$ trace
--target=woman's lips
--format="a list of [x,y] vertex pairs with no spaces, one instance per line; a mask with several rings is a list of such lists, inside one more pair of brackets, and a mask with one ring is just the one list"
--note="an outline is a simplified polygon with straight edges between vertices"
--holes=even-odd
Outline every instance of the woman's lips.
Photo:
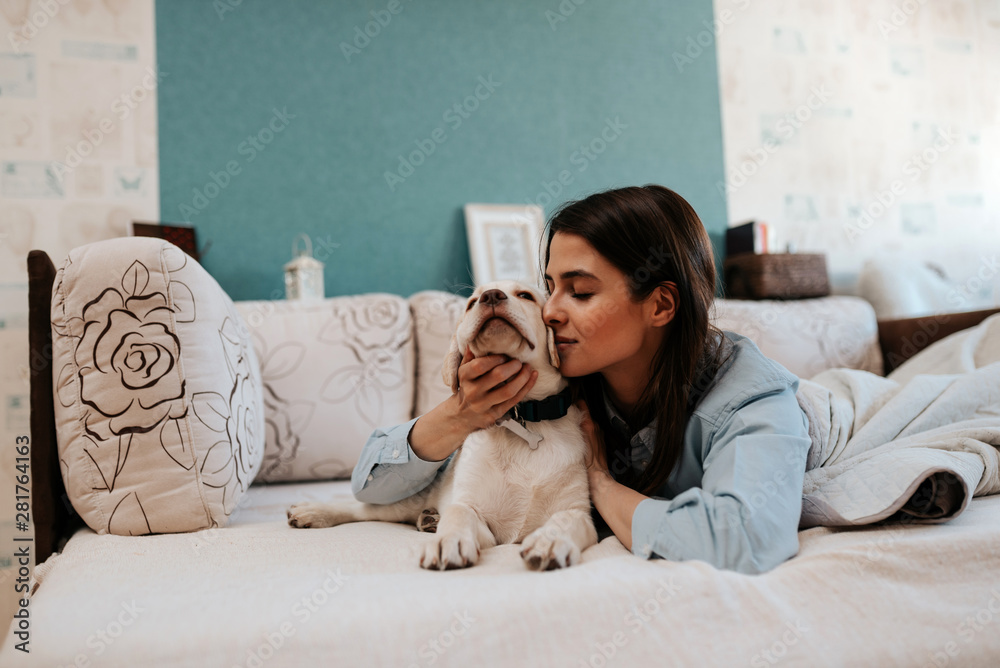
[[555,337],[555,341],[557,350],[560,354],[571,348],[578,341],[564,337]]

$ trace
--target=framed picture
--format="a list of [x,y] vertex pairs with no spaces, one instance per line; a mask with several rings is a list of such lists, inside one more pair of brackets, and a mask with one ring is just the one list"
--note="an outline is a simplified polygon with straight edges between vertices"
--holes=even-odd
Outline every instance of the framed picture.
[[197,248],[196,236],[194,227],[188,225],[152,223],[132,221],[130,227],[130,236],[144,236],[164,239],[179,247],[194,259],[200,261],[200,254]]
[[543,210],[538,205],[495,205],[470,203],[464,207],[470,254],[476,285],[498,280],[519,280],[535,286],[539,284],[539,251],[544,224]]

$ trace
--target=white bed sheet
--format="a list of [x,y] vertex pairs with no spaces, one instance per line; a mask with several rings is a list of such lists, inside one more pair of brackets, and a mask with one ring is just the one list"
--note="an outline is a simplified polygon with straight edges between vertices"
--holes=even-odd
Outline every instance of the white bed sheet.
[[287,528],[284,511],[291,501],[349,495],[349,482],[254,486],[227,528],[190,534],[125,537],[79,531],[61,554],[37,568],[38,587],[31,600],[31,654],[17,652],[10,633],[0,654],[2,666],[473,666],[777,666],[996,666],[1000,654],[1000,495],[973,499],[965,513],[949,523],[931,526],[892,526],[837,530],[816,527],[800,533],[800,554],[762,577],[719,571],[702,562],[645,561],[630,554],[614,537],[584,552],[584,564],[566,570],[539,573],[525,570],[514,545],[485,550],[481,564],[462,571],[428,572],[417,567],[415,547],[432,537],[405,525],[366,522],[315,531]]

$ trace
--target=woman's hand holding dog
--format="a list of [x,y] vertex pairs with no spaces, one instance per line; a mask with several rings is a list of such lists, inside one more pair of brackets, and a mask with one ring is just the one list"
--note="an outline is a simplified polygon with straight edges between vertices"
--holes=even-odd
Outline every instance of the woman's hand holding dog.
[[429,461],[441,461],[454,452],[472,432],[492,426],[507,412],[524,398],[534,385],[538,375],[530,366],[517,360],[509,360],[500,354],[475,358],[466,350],[458,370],[459,388],[451,397],[417,420],[409,436],[411,448],[422,459]]

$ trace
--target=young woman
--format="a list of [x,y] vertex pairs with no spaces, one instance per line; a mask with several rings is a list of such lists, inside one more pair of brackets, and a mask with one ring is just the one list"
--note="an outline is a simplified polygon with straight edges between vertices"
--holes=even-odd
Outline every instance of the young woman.
[[[592,501],[601,518],[627,549],[642,557],[705,561],[718,567],[748,573],[766,572],[795,554],[806,458],[810,443],[805,417],[795,398],[799,379],[761,353],[749,339],[713,328],[708,319],[715,293],[715,270],[710,242],[698,216],[685,200],[669,189],[654,185],[606,191],[563,206],[550,222],[545,253],[545,281],[550,295],[542,315],[554,331],[564,376],[578,379],[591,453],[588,464]],[[353,491],[360,500],[384,504],[409,496],[429,483],[471,431],[491,425],[525,395],[534,382],[534,372],[517,362],[496,358],[465,359],[459,370],[460,390],[437,408],[409,423],[372,435],[353,474]]]

